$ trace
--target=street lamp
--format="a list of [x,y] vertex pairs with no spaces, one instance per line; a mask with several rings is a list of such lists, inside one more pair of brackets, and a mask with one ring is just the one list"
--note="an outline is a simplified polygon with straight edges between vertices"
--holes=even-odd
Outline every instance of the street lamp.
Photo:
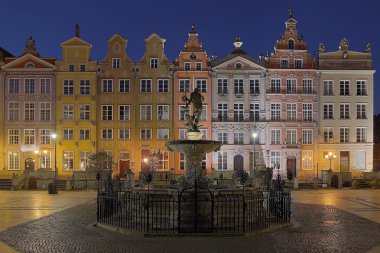
[[330,168],[329,170],[331,173],[332,169],[332,165],[331,167],[332,163],[332,160],[336,159],[337,156],[331,152],[327,152],[329,153],[325,155],[325,159],[330,161]]
[[56,194],[58,193],[57,188],[57,156],[57,134],[52,132],[51,137],[54,141],[54,173],[54,179],[52,192],[48,192],[51,194]]
[[253,156],[253,162],[254,178],[254,185],[256,188],[257,184],[257,178],[256,163],[255,155],[256,155],[255,153],[256,139],[258,135],[255,131],[254,133],[252,133],[254,149]]

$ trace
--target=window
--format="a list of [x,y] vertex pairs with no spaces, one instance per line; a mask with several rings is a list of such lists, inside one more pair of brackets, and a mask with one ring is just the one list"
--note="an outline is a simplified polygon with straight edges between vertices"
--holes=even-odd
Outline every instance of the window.
[[165,121],[169,120],[169,105],[157,105],[157,120],[161,121]]
[[162,151],[161,159],[159,160],[158,167],[157,169],[160,170],[168,170],[169,168],[169,152],[167,151]]
[[244,144],[244,133],[240,132],[236,132],[238,133],[234,133],[234,144]]
[[340,81],[340,95],[343,96],[349,96],[350,94],[350,86],[349,81]]
[[366,151],[362,150],[357,150],[356,153],[356,169],[359,170],[365,170],[366,168]]
[[205,172],[207,168],[207,158],[206,154],[204,154],[202,160],[201,167]]
[[259,121],[259,114],[260,112],[259,107],[259,103],[251,103],[250,106],[250,121],[254,121],[255,122]]
[[199,119],[201,121],[207,121],[207,105],[203,105],[202,108],[202,113]]
[[224,93],[228,93],[228,79],[218,79],[218,94]]
[[286,59],[281,59],[280,62],[280,68],[283,69],[288,69],[289,67],[289,61]]
[[303,66],[302,61],[301,59],[295,59],[294,65],[295,63],[295,69],[302,69]]
[[112,58],[112,69],[119,69],[120,67],[120,58]]
[[186,118],[186,109],[185,105],[180,105],[179,108],[179,120],[185,120]]
[[63,151],[63,169],[66,170],[74,170],[74,152],[72,151]]
[[152,80],[150,79],[141,79],[140,82],[140,92],[144,93],[151,92],[152,92]]
[[24,129],[24,144],[27,145],[32,145],[36,144],[35,141],[35,129]]
[[119,128],[118,137],[120,139],[130,139],[130,129],[122,128],[120,130]]
[[140,120],[152,120],[152,105],[140,105]]
[[313,89],[312,88],[313,84],[312,79],[303,79],[302,82],[302,90],[303,94],[311,94],[313,93]]
[[367,119],[366,112],[367,110],[366,109],[367,105],[365,104],[357,104],[357,119]]
[[88,104],[80,104],[80,120],[90,120],[90,105]]
[[286,89],[286,93],[291,94],[296,94],[297,92],[297,80],[295,79],[286,79],[286,83],[287,87]]
[[49,145],[51,141],[51,130],[49,129],[40,129],[40,144],[45,145]]
[[80,158],[80,162],[79,167],[80,171],[85,171],[87,170],[87,166],[89,165],[90,160],[89,156],[90,157],[91,152],[87,151],[80,151],[79,154]]
[[160,79],[156,82],[158,82],[158,87],[157,85],[158,90],[157,91],[161,93],[166,92],[170,91],[169,90],[169,80],[167,79]]
[[186,170],[185,169],[185,155],[182,153],[180,153],[179,160],[179,169],[182,171]]
[[51,79],[49,78],[41,78],[40,81],[40,93],[42,93],[46,94],[51,93]]
[[129,121],[130,119],[130,105],[119,105],[119,120],[122,121]]
[[243,107],[243,103],[235,103],[234,106],[234,121],[236,121],[240,122],[244,121],[244,114],[243,116],[244,111]]
[[19,144],[19,129],[8,129],[8,144],[13,145]]
[[350,108],[349,104],[340,104],[340,119],[347,119],[351,118],[349,116],[350,109],[349,106]]
[[228,144],[228,133],[226,132],[219,132],[218,135],[218,141],[219,141],[223,144]]
[[219,104],[218,105],[218,121],[226,121],[228,120],[227,113],[227,103],[221,103]]
[[331,80],[324,80],[323,83],[323,95],[328,96],[333,96],[333,81]]
[[297,108],[297,104],[293,103],[291,104],[287,104],[286,107],[286,113],[287,121],[296,121]]
[[119,82],[119,92],[122,93],[129,93],[130,91],[130,80],[128,79],[120,79]]
[[140,129],[140,139],[152,139],[152,129]]
[[19,93],[19,89],[20,87],[19,83],[19,79],[16,79],[12,78],[10,79],[9,80],[9,93]]
[[80,133],[79,138],[81,140],[89,140],[90,138],[90,129],[80,129],[79,132]]
[[302,144],[305,145],[312,145],[313,143],[313,130],[311,129],[302,129]]
[[234,93],[237,94],[242,94],[244,93],[243,84],[243,79],[234,79]]
[[157,139],[169,139],[169,129],[157,129]]
[[313,120],[312,113],[312,104],[310,103],[306,103],[302,104],[302,109],[303,121],[307,122],[311,122]]
[[199,129],[199,130],[202,134],[202,140],[207,140],[207,129]]
[[281,79],[271,79],[270,82],[271,80],[271,84],[270,89],[271,93],[281,93]]
[[272,129],[271,132],[271,144],[276,145],[281,144],[281,130],[279,129]]
[[64,80],[63,90],[63,94],[66,95],[73,95],[74,93],[74,84],[73,80]]
[[41,153],[40,162],[40,167],[45,169],[46,168],[51,168],[51,151],[45,150]]
[[35,79],[25,78],[24,81],[25,89],[25,93],[35,93]]
[[366,81],[360,80],[358,80],[357,83],[357,95],[360,96],[365,96],[369,95],[367,93],[367,86]]
[[196,62],[195,65],[195,67],[197,71],[201,71],[202,69],[202,63],[200,62]]
[[19,103],[17,102],[9,102],[9,117],[8,115],[9,121],[18,121],[19,119]]
[[313,170],[313,151],[311,150],[303,150],[302,153],[302,170]]
[[324,128],[324,142],[327,143],[333,143],[333,129],[330,127],[326,128]]
[[358,131],[356,131],[357,133],[357,142],[364,142],[368,141],[366,139],[366,128],[362,127],[358,127],[356,130]]
[[250,144],[259,144],[260,142],[260,138],[258,134],[257,134],[256,138],[252,135],[256,132],[251,132],[250,135]]
[[218,170],[227,170],[227,152],[223,151],[219,151],[218,154]]
[[199,90],[199,92],[204,93],[208,92],[207,91],[207,80],[201,79],[197,79],[196,82],[196,88],[200,89]]
[[63,107],[63,119],[66,120],[73,120],[74,118],[74,105],[70,104],[64,104]]
[[9,170],[20,170],[20,156],[18,151],[9,151],[8,156],[9,166]]
[[333,104],[325,104],[323,105],[324,111],[324,117],[322,118],[327,119],[331,119],[335,118],[333,116]]
[[180,79],[179,82],[179,92],[189,92],[190,90],[190,80],[188,79]]
[[297,141],[297,130],[295,129],[287,129],[286,132],[286,143],[291,145],[295,145],[298,144]]
[[158,58],[150,58],[150,68],[153,69],[157,69],[158,67]]
[[295,49],[295,43],[293,39],[289,39],[288,42],[289,49],[291,50]]
[[105,93],[112,93],[113,91],[113,80],[111,79],[103,79],[102,82],[102,92]]
[[102,120],[111,120],[109,121],[113,120],[113,105],[102,105]]
[[50,121],[51,119],[51,103],[49,102],[41,102],[40,105],[40,120],[43,121]]
[[271,151],[270,154],[270,166],[271,168],[275,168],[279,169],[280,168],[281,160],[281,151]]
[[102,129],[102,139],[113,139],[113,129],[109,128],[105,128],[107,129]]
[[29,103],[29,102],[24,104],[24,111],[25,121],[34,121],[35,119],[35,104],[33,103]]
[[80,67],[80,72],[85,72],[85,68],[86,69],[84,64],[81,64]]
[[80,80],[80,95],[90,95],[90,80]]
[[340,130],[340,142],[344,143],[345,142],[349,142],[349,128],[347,127],[341,127]]
[[66,140],[73,140],[74,138],[74,129],[63,129],[63,139]]
[[74,72],[74,65],[73,64],[69,64],[69,72]]
[[280,121],[281,119],[281,104],[279,103],[272,103],[271,106],[271,120],[274,121]]
[[179,129],[179,139],[186,139],[186,137],[187,129]]
[[184,65],[184,70],[186,71],[190,71],[191,67],[191,63],[189,62],[185,62]]
[[252,79],[254,80],[249,80],[250,84],[250,94],[260,94],[260,83],[258,79]]

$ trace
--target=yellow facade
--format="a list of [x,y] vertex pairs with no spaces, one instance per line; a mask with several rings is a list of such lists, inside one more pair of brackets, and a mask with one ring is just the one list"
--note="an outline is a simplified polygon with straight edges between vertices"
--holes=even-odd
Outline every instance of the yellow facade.
[[97,67],[96,62],[90,60],[90,52],[92,45],[81,39],[77,33],[76,36],[62,43],[63,56],[62,61],[56,61],[57,70],[56,79],[56,96],[57,102],[56,106],[57,138],[57,160],[58,178],[65,178],[71,175],[73,171],[85,170],[87,163],[87,157],[89,153],[96,151],[96,88],[97,80],[96,73]]

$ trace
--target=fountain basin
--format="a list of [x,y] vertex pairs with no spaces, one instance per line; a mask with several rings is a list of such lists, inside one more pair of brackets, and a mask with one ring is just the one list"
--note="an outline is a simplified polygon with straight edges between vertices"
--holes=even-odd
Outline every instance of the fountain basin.
[[218,141],[206,140],[174,140],[166,143],[166,145],[170,151],[178,152],[182,153],[186,155],[202,155],[206,153],[214,152],[219,151],[221,146],[222,146],[222,143]]

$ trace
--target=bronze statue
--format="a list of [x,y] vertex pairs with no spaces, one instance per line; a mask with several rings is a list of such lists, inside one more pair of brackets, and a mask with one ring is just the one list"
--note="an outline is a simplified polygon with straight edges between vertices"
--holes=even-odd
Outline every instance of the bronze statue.
[[[185,109],[185,116],[187,121],[186,126],[189,132],[199,132],[199,127],[198,123],[201,116],[203,107],[202,102],[204,101],[204,97],[201,95],[198,88],[195,88],[193,92],[190,94],[190,98],[188,98],[185,94],[182,98],[182,102],[186,102]],[[189,107],[191,103],[193,107],[193,115],[189,115]]]

